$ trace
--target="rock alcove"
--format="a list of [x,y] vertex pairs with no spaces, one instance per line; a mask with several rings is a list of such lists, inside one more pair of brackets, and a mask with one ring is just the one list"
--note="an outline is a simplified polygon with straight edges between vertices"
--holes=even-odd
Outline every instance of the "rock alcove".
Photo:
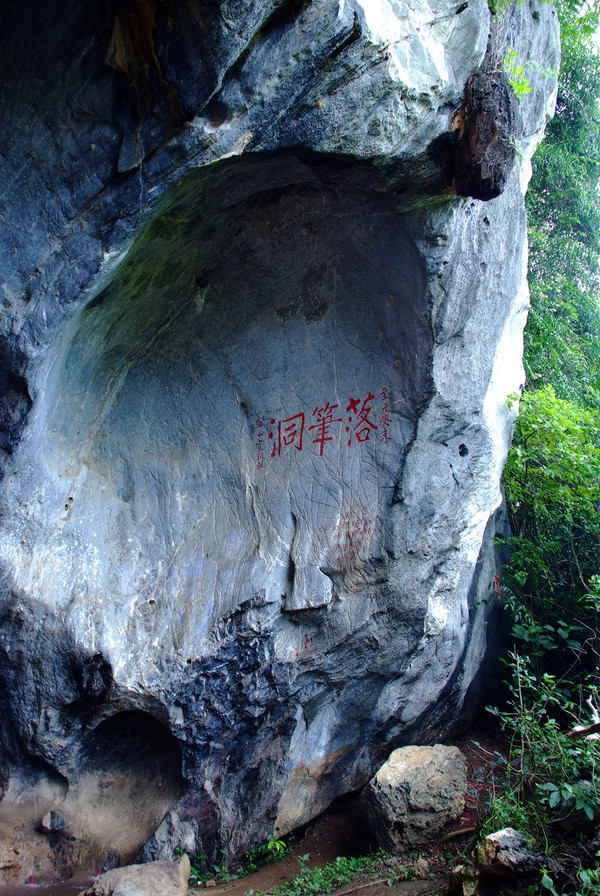
[[[263,709],[256,705],[253,731],[226,731],[239,714],[244,688],[269,688],[274,706],[295,690],[308,693],[314,731],[332,728],[337,747],[317,761],[343,775],[343,758],[375,709],[388,652],[366,665],[365,644],[352,634],[361,627],[376,654],[386,626],[397,628],[396,673],[422,638],[425,611],[407,593],[399,602],[387,595],[374,614],[377,593],[389,591],[387,570],[394,552],[392,513],[404,454],[414,436],[417,409],[427,401],[432,341],[424,263],[406,222],[370,170],[276,154],[268,159],[227,161],[209,173],[191,174],[172,190],[102,291],[87,303],[59,342],[29,426],[32,434],[13,474],[11,544],[18,590],[44,594],[48,606],[77,641],[100,657],[117,657],[114,672],[122,687],[163,691],[168,680],[195,677],[195,686],[205,688],[202,658],[227,649],[224,693],[204,725],[180,694],[185,729],[191,726],[191,748],[183,753],[185,777],[206,776],[206,755],[199,761],[197,737],[211,732],[209,751],[245,763],[265,737]],[[322,652],[329,654],[341,686],[353,690],[366,677],[370,703],[360,707],[351,740],[341,708],[334,705],[320,675],[302,673]],[[339,784],[316,791],[310,766],[302,765],[296,785],[305,796],[280,814],[278,830],[289,830],[333,797]],[[298,710],[293,704],[276,709],[288,747]],[[95,701],[103,716],[110,689],[97,671]],[[129,844],[112,843],[121,856],[130,854]],[[256,757],[250,777],[264,774]],[[68,748],[58,766],[74,763]],[[270,805],[263,818],[273,820],[276,806]],[[219,843],[221,829],[207,832]]]
[[[225,162],[211,173],[191,174],[168,196],[107,285],[79,313],[60,342],[32,423],[31,452],[19,462],[31,471],[14,497],[15,551],[28,578],[27,589],[51,597],[75,631],[96,630],[95,647],[125,655],[136,645],[136,665],[127,674],[155,677],[156,651],[200,655],[215,621],[250,599],[288,614],[329,605],[344,592],[356,593],[382,576],[388,555],[386,510],[393,502],[403,454],[414,435],[417,408],[426,400],[432,339],[428,315],[424,263],[400,214],[369,172],[275,156],[271,159]],[[283,627],[298,633],[298,623],[289,616]],[[111,617],[100,611],[110,595]]]

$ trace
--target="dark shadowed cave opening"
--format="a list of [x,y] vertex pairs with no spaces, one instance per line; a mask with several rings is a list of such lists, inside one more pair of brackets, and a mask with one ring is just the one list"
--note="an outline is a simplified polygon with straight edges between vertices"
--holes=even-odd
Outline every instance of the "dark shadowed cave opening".
[[181,752],[178,742],[163,724],[146,712],[131,710],[116,713],[100,723],[83,737],[80,745],[75,776],[69,787],[69,793],[63,810],[66,827],[70,826],[69,815],[74,815],[78,838],[95,841],[101,858],[106,843],[114,842],[113,850],[120,861],[133,858],[142,841],[152,834],[166,813],[184,793]]

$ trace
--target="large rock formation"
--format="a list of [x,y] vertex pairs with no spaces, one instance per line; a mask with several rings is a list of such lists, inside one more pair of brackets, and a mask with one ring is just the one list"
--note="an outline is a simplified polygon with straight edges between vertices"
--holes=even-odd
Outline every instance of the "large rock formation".
[[[169,855],[172,845],[233,855],[309,820],[340,794],[362,786],[393,746],[444,737],[456,722],[484,655],[487,575],[477,563],[495,510],[512,419],[504,401],[521,383],[521,335],[527,303],[525,225],[521,180],[552,105],[558,61],[555,13],[535,0],[491,18],[486,2],[367,0],[123,0],[24,2],[2,15],[2,169],[1,420],[2,447],[0,656],[1,824],[35,847],[39,867],[130,860],[146,839],[145,856]],[[501,70],[508,43],[515,49],[533,88],[518,104]]]

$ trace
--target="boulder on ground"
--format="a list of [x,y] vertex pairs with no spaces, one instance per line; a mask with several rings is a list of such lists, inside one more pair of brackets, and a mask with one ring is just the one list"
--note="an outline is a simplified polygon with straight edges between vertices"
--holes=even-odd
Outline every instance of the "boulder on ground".
[[184,854],[180,860],[172,862],[162,861],[126,866],[109,871],[102,875],[90,888],[85,891],[84,896],[159,896],[187,896],[189,879],[191,870],[189,858]]
[[426,843],[450,822],[459,818],[464,810],[466,786],[466,760],[458,748],[439,745],[432,746],[407,746],[395,750],[363,791],[363,804],[373,834],[384,847],[391,850]]
[[548,857],[534,853],[526,837],[521,833],[512,828],[506,828],[485,837],[475,848],[470,861],[454,869],[449,885],[448,896],[526,896],[533,885],[538,884],[544,871],[551,876],[556,886],[574,884],[564,868]]
[[509,877],[516,873],[522,874],[539,871],[545,859],[534,854],[526,837],[521,833],[512,828],[506,828],[489,835],[477,846],[474,854],[476,863],[485,874],[496,877]]

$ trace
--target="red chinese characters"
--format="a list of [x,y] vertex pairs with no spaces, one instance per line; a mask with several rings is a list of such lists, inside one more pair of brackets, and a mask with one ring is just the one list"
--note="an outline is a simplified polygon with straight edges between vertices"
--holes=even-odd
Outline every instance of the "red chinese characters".
[[[375,395],[369,390],[365,396],[351,397],[341,404],[327,402],[315,406],[311,414],[299,412],[281,419],[270,418],[269,425],[265,426],[260,418],[255,420],[256,434],[255,448],[258,468],[263,468],[265,456],[265,434],[271,446],[270,457],[275,459],[287,450],[300,452],[309,448],[322,457],[329,443],[340,447],[344,436],[346,447],[371,441],[371,435],[378,432],[380,441],[387,443],[391,438],[388,431],[391,420],[388,389],[382,388],[379,394],[381,401],[381,410],[378,419],[375,404]],[[345,408],[345,417],[341,408]]]
[[309,426],[309,430],[317,430],[317,436],[312,442],[319,445],[319,455],[322,456],[325,442],[332,441],[331,428],[333,424],[343,422],[341,417],[333,418],[334,409],[338,407],[338,404],[331,405],[327,402],[323,408],[315,407],[312,416],[316,416],[317,422],[311,426]]
[[370,391],[362,403],[360,399],[351,398],[345,412],[350,413],[347,419],[349,425],[345,427],[345,431],[349,434],[347,445],[351,445],[353,434],[358,442],[365,442],[369,440],[370,432],[378,429],[378,426],[370,419],[373,409],[369,402],[373,401],[374,396]]
[[[273,445],[271,456],[280,455],[282,447],[293,445],[298,451],[302,451],[305,420],[305,415],[300,413],[277,423],[277,438],[273,439],[273,432],[269,433],[268,438],[273,440]],[[275,419],[270,420],[271,425],[275,424]]]

